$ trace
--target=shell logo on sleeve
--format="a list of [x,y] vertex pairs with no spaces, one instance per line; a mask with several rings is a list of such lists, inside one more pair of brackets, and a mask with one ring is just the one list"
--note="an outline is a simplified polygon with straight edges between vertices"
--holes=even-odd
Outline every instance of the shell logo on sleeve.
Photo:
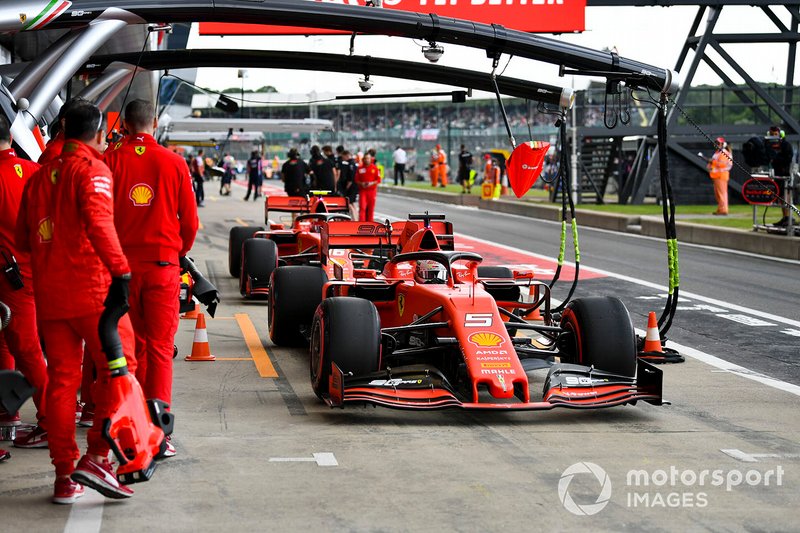
[[37,231],[40,239],[40,243],[48,243],[52,240],[53,236],[53,225],[52,221],[50,217],[46,217],[40,220]]
[[147,184],[143,183],[140,183],[133,186],[130,191],[129,197],[133,203],[133,205],[139,207],[150,206],[154,195],[153,189]]

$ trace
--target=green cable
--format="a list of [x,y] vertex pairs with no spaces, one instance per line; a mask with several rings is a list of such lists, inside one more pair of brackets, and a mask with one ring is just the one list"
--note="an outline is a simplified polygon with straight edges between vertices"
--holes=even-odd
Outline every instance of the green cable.
[[578,236],[578,231],[576,218],[574,216],[571,220],[572,232],[573,240],[574,244],[575,262],[578,263],[580,262],[580,256]]
[[[561,226],[561,236],[560,249],[558,257],[558,265],[561,266],[563,265],[565,253],[566,233],[566,220],[562,219]],[[574,218],[573,220],[573,231],[574,229]]]

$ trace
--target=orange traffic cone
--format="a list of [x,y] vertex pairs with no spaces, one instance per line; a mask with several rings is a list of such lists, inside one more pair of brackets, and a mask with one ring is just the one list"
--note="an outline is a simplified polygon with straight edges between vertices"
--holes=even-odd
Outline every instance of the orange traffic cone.
[[196,302],[192,302],[194,306],[192,310],[186,312],[182,315],[179,317],[182,319],[194,319],[198,318],[201,314],[198,309],[199,309],[199,307]]
[[658,327],[657,320],[655,312],[649,312],[648,323],[645,341],[643,349],[643,352],[656,352],[663,353]]
[[185,357],[185,361],[215,361],[216,357],[210,353],[210,348],[207,333],[204,314],[200,313],[197,318],[196,329],[195,331],[191,355]]
[[[533,303],[537,302],[539,298],[539,294],[538,285],[529,285],[529,294],[528,303]],[[530,312],[523,317],[528,320],[542,320],[539,306],[537,308]]]

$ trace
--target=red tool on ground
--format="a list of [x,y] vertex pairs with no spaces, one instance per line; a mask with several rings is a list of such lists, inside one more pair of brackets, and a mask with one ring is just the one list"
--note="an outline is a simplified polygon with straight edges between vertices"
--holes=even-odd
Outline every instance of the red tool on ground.
[[174,422],[174,415],[167,411],[167,404],[159,400],[145,400],[141,387],[133,375],[129,373],[117,327],[118,321],[128,311],[127,296],[124,303],[116,303],[106,307],[99,320],[99,333],[102,346],[107,358],[111,376],[111,388],[115,404],[110,417],[102,421],[102,435],[107,441],[120,464],[117,470],[117,478],[123,485],[146,481],[150,479],[157,465],[155,459],[162,457],[166,449],[165,436],[171,434]]

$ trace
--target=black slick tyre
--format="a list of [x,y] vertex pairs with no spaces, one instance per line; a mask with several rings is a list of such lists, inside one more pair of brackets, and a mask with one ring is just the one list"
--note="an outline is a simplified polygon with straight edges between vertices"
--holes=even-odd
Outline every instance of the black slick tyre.
[[332,297],[324,300],[316,310],[312,326],[310,346],[310,378],[314,392],[321,398],[329,392],[329,378],[331,370],[331,363],[335,363],[344,373],[357,376],[376,372],[380,367],[380,319],[375,305],[368,300],[350,297]]
[[242,246],[245,240],[251,238],[256,231],[264,231],[264,227],[260,226],[251,227],[241,226],[237,226],[230,229],[229,235],[228,258],[229,273],[234,278],[239,277],[241,268]]
[[269,331],[272,342],[279,346],[296,346],[303,345],[306,341],[306,337],[302,334],[309,329],[316,309],[322,300],[322,289],[327,280],[327,275],[321,268],[312,266],[281,266],[273,271],[270,279],[268,304],[269,322]]
[[242,248],[242,258],[241,269],[239,277],[240,281],[240,293],[245,297],[248,280],[251,288],[256,287],[268,287],[271,274],[278,266],[278,251],[277,246],[274,241],[262,238],[251,238],[244,241]]
[[565,331],[560,342],[563,362],[592,366],[599,370],[630,377],[635,376],[637,355],[634,329],[628,312],[622,301],[614,296],[579,298],[568,303],[562,314],[561,326]]

